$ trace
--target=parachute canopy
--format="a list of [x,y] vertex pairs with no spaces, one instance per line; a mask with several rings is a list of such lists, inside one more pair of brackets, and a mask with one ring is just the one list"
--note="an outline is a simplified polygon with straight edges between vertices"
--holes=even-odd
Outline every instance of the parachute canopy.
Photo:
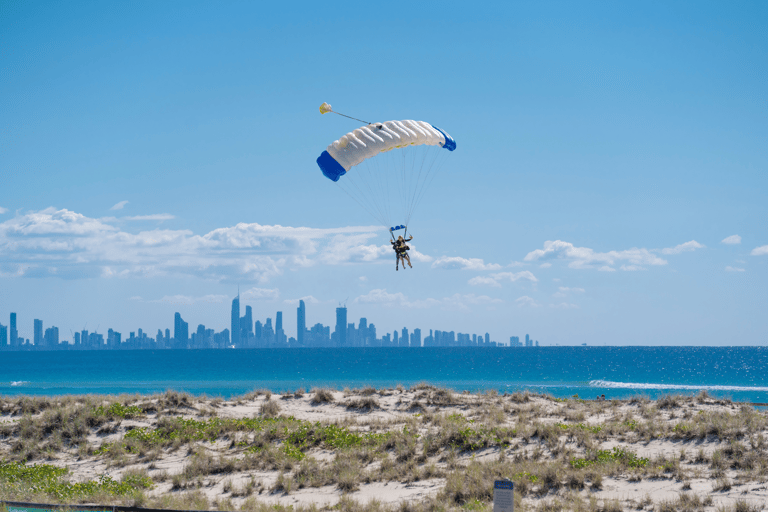
[[[455,150],[457,142],[444,131],[427,122],[410,120],[370,123],[344,135],[327,147],[317,159],[317,163],[324,175],[335,183],[391,232],[406,228],[410,219],[444,160],[444,156]],[[321,114],[332,112],[351,119],[357,119],[333,111],[328,103],[324,103],[320,108]]]
[[335,182],[352,168],[367,159],[392,149],[423,145],[439,146],[450,151],[456,150],[456,142],[447,133],[432,125],[423,121],[403,120],[372,124],[356,129],[330,144],[317,160],[318,165],[325,176]]

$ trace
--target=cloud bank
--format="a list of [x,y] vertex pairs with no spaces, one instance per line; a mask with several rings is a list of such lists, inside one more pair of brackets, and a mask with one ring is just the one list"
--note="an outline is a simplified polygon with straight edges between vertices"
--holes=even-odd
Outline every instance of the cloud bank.
[[[65,209],[48,208],[16,216],[0,224],[0,276],[50,277],[55,276],[68,279],[173,276],[189,276],[218,281],[253,280],[264,282],[288,269],[324,264],[332,265],[362,262],[389,262],[394,259],[389,245],[378,246],[369,242],[382,228],[368,226],[321,229],[245,223],[215,229],[201,235],[185,229],[169,229],[129,230],[130,224],[122,224],[120,220],[166,220],[174,217],[168,214],[96,219]],[[427,263],[433,259],[412,249],[410,259]]]
[[659,252],[666,255],[674,255],[699,249],[706,247],[694,240],[672,247],[659,250],[651,250],[644,248],[634,248],[618,251],[598,252],[586,247],[578,247],[571,243],[559,240],[555,241],[546,241],[543,248],[532,251],[525,256],[524,261],[530,262],[544,260],[560,259],[569,261],[569,268],[581,269],[596,268],[601,271],[615,271],[614,265],[621,264],[621,269],[627,271],[645,270],[645,266],[656,266],[667,265],[667,261],[654,253]]
[[441,307],[445,309],[452,309],[467,310],[472,305],[482,305],[499,304],[503,302],[501,299],[495,299],[484,295],[466,294],[457,294],[439,299],[430,298],[426,299],[412,300],[401,292],[394,293],[390,293],[385,289],[373,289],[368,293],[357,297],[353,302],[364,304],[374,304],[385,307],[396,307],[419,308]]

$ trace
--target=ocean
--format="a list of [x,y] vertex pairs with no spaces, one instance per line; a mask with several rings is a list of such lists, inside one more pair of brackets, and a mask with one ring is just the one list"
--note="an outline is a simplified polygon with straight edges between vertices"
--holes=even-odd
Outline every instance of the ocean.
[[640,395],[652,398],[667,394],[694,394],[703,389],[712,395],[739,401],[768,403],[768,347],[574,347],[494,348],[436,347],[432,348],[395,348],[103,351],[0,352],[0,396],[31,395],[154,393],[175,390],[197,395],[231,397],[264,387],[276,392],[317,387],[344,388],[409,386],[422,382],[470,392],[494,389],[502,393],[524,390],[561,397],[577,396],[590,399],[604,393],[607,398],[624,398]]

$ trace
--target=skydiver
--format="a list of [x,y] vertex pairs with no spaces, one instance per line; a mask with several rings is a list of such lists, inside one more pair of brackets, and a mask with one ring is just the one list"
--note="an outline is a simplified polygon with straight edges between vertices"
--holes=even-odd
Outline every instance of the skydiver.
[[399,270],[399,264],[402,260],[403,267],[405,268],[406,261],[411,269],[412,267],[407,251],[411,248],[405,243],[412,240],[413,236],[406,240],[400,235],[396,241],[389,242],[393,245],[393,249],[396,253],[396,270]]

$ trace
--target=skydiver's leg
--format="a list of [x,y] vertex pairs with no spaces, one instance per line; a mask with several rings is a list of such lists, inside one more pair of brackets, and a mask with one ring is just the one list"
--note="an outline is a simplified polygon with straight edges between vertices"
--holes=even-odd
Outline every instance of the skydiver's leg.
[[399,270],[400,257],[399,254],[396,253],[396,270]]
[[409,256],[407,253],[403,255],[404,260],[403,263],[404,269],[405,267],[405,261],[407,260],[409,267],[412,268],[412,267]]

